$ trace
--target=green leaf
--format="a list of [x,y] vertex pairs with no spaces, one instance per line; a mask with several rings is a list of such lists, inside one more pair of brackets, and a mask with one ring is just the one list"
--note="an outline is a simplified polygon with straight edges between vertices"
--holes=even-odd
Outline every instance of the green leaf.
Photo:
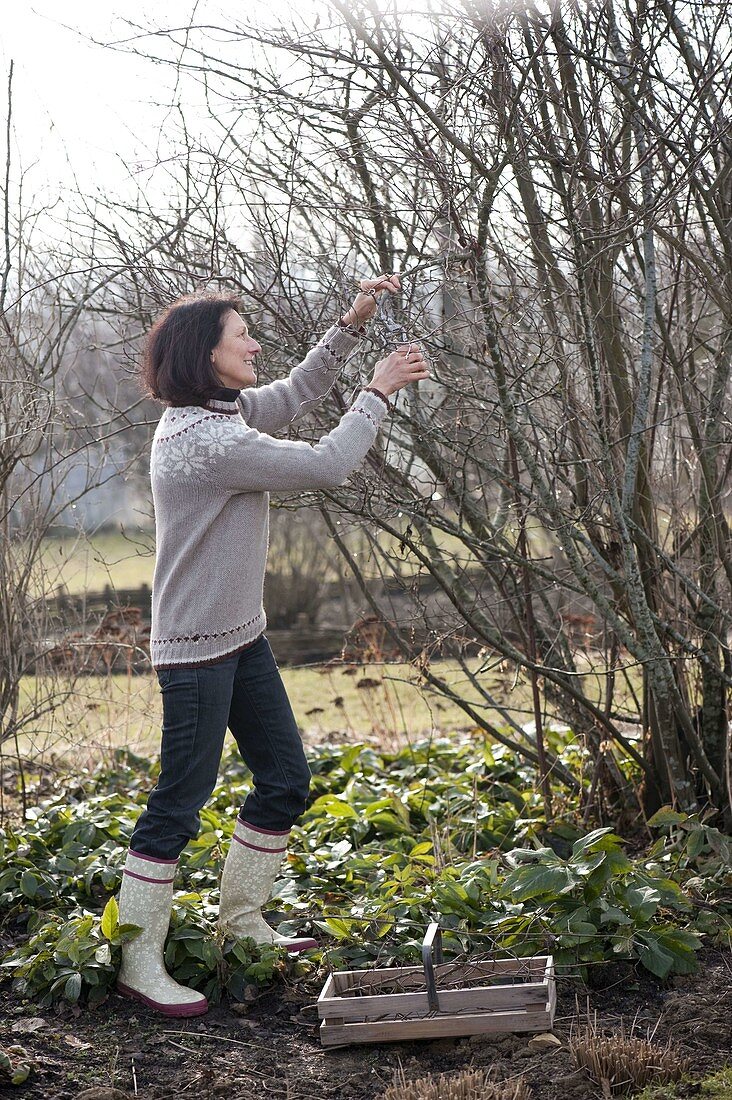
[[65,998],[73,1003],[78,1002],[82,987],[82,978],[80,973],[76,972],[71,975],[66,981],[64,989],[64,994]]
[[119,913],[118,904],[115,897],[111,897],[107,903],[103,912],[101,920],[101,931],[107,940],[111,940],[118,927],[119,919]]
[[594,937],[598,931],[597,925],[582,918],[580,911],[576,913],[570,914],[568,918],[555,922],[555,926],[559,929],[564,929],[571,934],[579,936]]
[[650,918],[656,911],[662,896],[659,891],[647,886],[640,887],[629,887],[625,890],[623,898],[630,913],[637,921],[644,921]]
[[109,943],[106,943],[99,946],[96,950],[94,956],[96,961],[103,965],[108,965],[111,961],[111,948]]
[[700,826],[696,826],[691,832],[686,844],[686,850],[687,856],[690,860],[694,859],[700,854],[704,847],[705,841],[705,829]]
[[414,857],[430,853],[433,851],[433,845],[431,841],[423,841],[415,844],[410,851],[410,857]]
[[671,907],[687,911],[691,908],[691,904],[679,885],[673,880],[666,878],[659,878],[653,877],[650,881],[654,890],[658,891],[660,898],[660,904],[665,907]]
[[39,881],[35,875],[28,871],[22,873],[20,880],[20,888],[23,894],[30,899],[34,899],[38,891]]
[[617,906],[609,905],[604,907],[600,919],[601,926],[611,922],[622,926],[632,924],[632,918],[624,911]]
[[344,751],[340,760],[340,766],[345,773],[351,773],[354,763],[358,760],[362,752],[366,746],[362,743],[357,743]]
[[373,814],[367,815],[370,823],[376,827],[383,833],[394,835],[404,834],[409,832],[409,827],[394,814],[391,811],[385,810]]
[[532,865],[518,867],[505,880],[501,892],[502,896],[511,898],[515,901],[523,901],[542,896],[556,896],[574,885],[574,880],[570,870],[562,865],[539,866]]
[[117,926],[111,941],[115,946],[122,945],[132,941],[142,934],[142,927],[128,923]]
[[353,921],[336,918],[327,918],[323,921],[316,921],[315,923],[324,930],[329,931],[338,939],[345,939],[350,938],[353,925]]
[[666,978],[671,972],[674,962],[673,955],[662,947],[658,940],[657,936],[652,930],[635,934],[634,940],[640,961],[650,972],[661,978]]
[[546,847],[537,849],[513,848],[507,853],[505,858],[510,865],[514,866],[529,863],[554,864],[558,866],[565,866],[564,862],[551,848]]
[[701,946],[700,938],[694,933],[666,925],[636,933],[635,940],[641,962],[653,973],[665,978],[669,973],[688,974],[693,973],[697,969],[696,952]]
[[345,818],[357,821],[359,816],[354,808],[346,802],[331,795],[325,795],[318,799],[310,808],[310,814],[317,810],[319,814],[323,814],[326,817]]
[[212,940],[207,939],[202,942],[202,958],[207,967],[211,970],[215,969],[221,960],[221,954],[219,949]]
[[607,852],[601,851],[589,855],[579,860],[572,860],[573,869],[577,875],[588,876],[604,863],[608,856]]
[[700,949],[701,943],[700,937],[695,933],[680,929],[668,925],[654,930],[657,941],[661,947],[673,957],[673,972],[680,974],[690,974],[695,972],[697,968],[696,952]]
[[30,1065],[24,1063],[15,1068],[12,1073],[11,1082],[14,1085],[24,1084],[29,1075],[31,1069]]
[[586,853],[593,853],[599,851],[607,851],[617,847],[622,843],[622,839],[612,832],[612,828],[606,827],[592,831],[573,844],[571,860],[575,860],[580,856]]
[[204,942],[200,939],[189,939],[185,941],[185,949],[188,955],[200,960],[203,960],[204,954]]
[[[240,940],[235,942],[231,948],[231,952],[238,961],[243,964],[248,965],[252,962],[252,951],[248,950],[244,942]],[[252,949],[254,951],[254,941],[251,939]]]
[[648,826],[660,828],[683,823],[688,820],[689,815],[674,810],[672,806],[668,805],[660,808],[648,821]]

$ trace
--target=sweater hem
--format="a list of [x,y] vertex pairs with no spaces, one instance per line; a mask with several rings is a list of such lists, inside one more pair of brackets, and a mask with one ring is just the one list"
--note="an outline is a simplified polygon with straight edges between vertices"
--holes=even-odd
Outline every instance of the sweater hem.
[[[175,642],[156,643],[150,642],[151,662],[154,671],[165,669],[205,667],[241,652],[260,640],[266,629],[267,624],[264,610],[252,622],[248,622],[239,627],[226,632],[227,634],[244,633],[245,641],[239,640],[233,644],[230,638],[229,644],[217,652],[211,652],[210,646],[203,646],[204,652],[200,655],[192,651],[192,646],[190,642],[184,648],[178,645],[176,653]],[[197,649],[199,643],[195,643]]]

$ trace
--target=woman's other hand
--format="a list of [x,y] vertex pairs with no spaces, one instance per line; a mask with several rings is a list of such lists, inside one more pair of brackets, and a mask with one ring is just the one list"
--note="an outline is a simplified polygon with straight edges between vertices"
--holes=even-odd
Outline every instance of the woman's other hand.
[[414,344],[400,346],[376,364],[373,377],[370,385],[387,396],[402,388],[411,382],[415,382],[430,377],[427,364],[419,347]]

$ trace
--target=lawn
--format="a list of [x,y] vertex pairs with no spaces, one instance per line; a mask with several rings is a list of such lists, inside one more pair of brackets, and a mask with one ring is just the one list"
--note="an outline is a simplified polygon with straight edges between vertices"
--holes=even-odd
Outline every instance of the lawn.
[[[398,745],[443,726],[464,729],[472,726],[469,717],[455,704],[432,695],[419,686],[417,673],[410,665],[387,663],[360,668],[341,666],[282,668],[281,673],[305,742],[367,738],[380,745]],[[115,748],[125,746],[143,754],[157,752],[162,706],[156,676],[116,674],[108,676],[82,676],[72,683],[61,683],[53,712],[38,718],[20,740],[21,753],[42,764],[50,761],[53,754],[71,756],[84,767],[109,758]],[[45,685],[28,676],[22,683],[21,711],[29,710],[36,696],[42,697]],[[436,670],[457,687],[464,678],[455,661],[436,662]],[[520,684],[514,692],[513,705],[521,709],[527,703],[526,691]],[[475,669],[480,663],[477,658],[469,663]]]
[[[460,707],[425,687],[412,665],[386,662],[359,666],[331,665],[282,668],[281,673],[306,745],[363,739],[381,748],[396,749],[415,739],[441,730],[468,731],[475,725]],[[43,765],[63,755],[83,767],[110,760],[114,749],[124,746],[142,754],[157,754],[163,705],[155,675],[115,674],[107,676],[80,676],[74,681],[59,681],[52,710],[35,718],[18,740],[21,755]],[[530,686],[524,673],[518,674],[492,659],[481,673],[483,661],[477,657],[467,660],[467,666],[522,726],[533,721]],[[460,694],[480,707],[479,696],[456,660],[435,661],[431,669]],[[50,685],[29,676],[22,681],[21,713],[30,713],[45,696]],[[594,699],[599,699],[600,677],[587,675],[584,686]],[[507,724],[493,708],[484,708],[485,718],[500,728]],[[616,705],[627,705],[619,680]]]
[[144,583],[151,587],[154,568],[154,533],[136,529],[127,533],[107,530],[95,534],[71,533],[67,536],[55,536],[44,539],[41,550],[41,563],[44,589],[48,595],[53,595],[58,587],[63,585],[69,594],[80,594],[84,592],[101,592],[107,584],[114,589],[138,588]]
[[[70,594],[80,594],[85,591],[99,592],[108,584],[114,589],[138,588],[144,583],[151,587],[155,561],[155,536],[152,530],[130,528],[126,531],[105,529],[95,533],[74,532],[48,537],[42,542],[41,557],[45,591],[50,594],[62,583]],[[366,535],[355,526],[344,532],[344,540],[358,558],[366,576],[381,574],[377,564],[369,565],[371,553]],[[392,551],[391,561],[405,575],[411,575],[419,570],[419,563],[411,552],[399,550],[393,537],[381,532],[377,540],[381,546]],[[437,543],[453,561],[459,561],[467,566],[472,558],[469,549],[460,539],[435,528],[432,532]],[[541,556],[550,553],[554,539],[540,524],[529,526],[528,535],[534,554]],[[324,564],[329,580],[338,580],[338,572],[326,557]],[[659,513],[659,527],[665,534],[669,525],[668,516]],[[272,550],[276,554],[276,539]]]

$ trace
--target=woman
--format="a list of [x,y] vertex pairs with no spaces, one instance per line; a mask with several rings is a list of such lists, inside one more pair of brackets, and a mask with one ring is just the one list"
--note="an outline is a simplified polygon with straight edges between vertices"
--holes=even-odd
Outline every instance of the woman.
[[398,275],[363,281],[352,306],[286,378],[257,388],[254,358],[261,349],[239,313],[237,299],[221,295],[189,296],[176,301],[156,322],[148,337],[141,373],[146,393],[166,405],[153,437],[150,466],[156,525],[156,559],[152,597],[151,658],[164,699],[160,776],[132,833],[119,899],[119,920],[142,927],[140,935],[123,947],[118,989],[169,1016],[195,1016],[208,1010],[205,996],[175,982],[165,970],[163,955],[179,853],[200,828],[199,812],[214,788],[227,726],[253,776],[253,787],[240,810],[221,879],[220,928],[233,937],[251,936],[259,943],[277,943],[294,952],[318,946],[313,938],[279,936],[260,914],[282,860],[290,830],[305,808],[311,775],[293,713],[267,639],[263,589],[268,540],[269,490],[309,490],[341,485],[365,457],[389,408],[388,397],[409,383],[429,376],[420,351],[402,346],[376,364],[371,385],[363,388],[338,425],[315,445],[272,437],[326,396],[375,311],[377,294],[398,291]]

